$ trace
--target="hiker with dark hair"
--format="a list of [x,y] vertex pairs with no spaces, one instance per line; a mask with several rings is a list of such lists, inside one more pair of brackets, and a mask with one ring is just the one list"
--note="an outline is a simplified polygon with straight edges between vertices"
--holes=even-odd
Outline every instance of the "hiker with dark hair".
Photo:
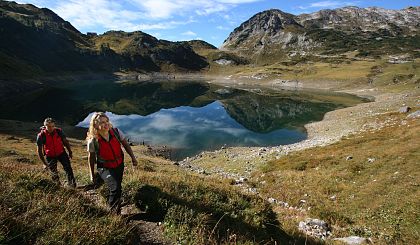
[[[44,126],[40,127],[41,131],[38,133],[36,142],[38,155],[43,164],[45,169],[48,169],[52,177],[53,181],[60,183],[58,174],[57,165],[58,160],[62,165],[67,177],[67,186],[75,188],[76,184],[71,165],[70,160],[72,157],[72,153],[70,145],[62,129],[60,128],[56,128],[54,119],[50,118],[46,118],[44,121]],[[64,147],[67,148],[68,154],[65,150]]]
[[87,135],[87,150],[89,153],[88,158],[91,181],[95,184],[97,181],[94,169],[96,164],[98,173],[103,181],[109,186],[108,204],[111,211],[120,214],[122,183],[124,168],[124,154],[121,147],[122,145],[130,156],[132,161],[133,166],[137,166],[138,163],[131,148],[122,132],[118,128],[114,128],[109,121],[109,117],[104,112],[98,112],[93,115],[91,119],[89,129]]

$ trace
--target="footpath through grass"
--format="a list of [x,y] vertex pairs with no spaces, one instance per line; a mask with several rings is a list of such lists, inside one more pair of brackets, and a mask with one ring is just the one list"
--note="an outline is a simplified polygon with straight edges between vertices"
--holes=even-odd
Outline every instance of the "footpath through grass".
[[[138,209],[146,212],[149,220],[163,223],[164,234],[175,243],[186,244],[222,244],[235,243],[239,244],[296,243],[304,243],[305,239],[297,235],[292,237],[285,233],[270,205],[258,196],[241,194],[239,190],[233,188],[227,180],[222,181],[208,176],[201,176],[179,168],[164,160],[144,155],[135,147],[135,151],[140,160],[140,167],[134,170],[127,164],[123,187],[123,199],[125,203],[135,205]],[[44,172],[35,154],[33,140],[20,136],[0,134],[0,189],[0,244],[56,244],[60,243],[71,244],[133,244],[137,239],[136,229],[125,217],[108,214],[107,210],[81,195],[82,190],[73,190],[58,186],[51,181],[48,173]],[[71,139],[75,158],[72,165],[79,185],[88,184],[88,174],[85,159],[86,152],[81,141]],[[104,186],[98,191],[105,198],[107,191]],[[66,179],[61,175],[61,180]]]

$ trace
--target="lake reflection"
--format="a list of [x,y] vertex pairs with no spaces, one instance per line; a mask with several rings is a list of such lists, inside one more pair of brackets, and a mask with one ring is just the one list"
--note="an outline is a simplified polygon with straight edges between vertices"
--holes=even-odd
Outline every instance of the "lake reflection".
[[[187,106],[182,106],[170,109],[162,109],[155,113],[146,116],[134,115],[117,115],[107,111],[107,114],[115,127],[120,128],[132,140],[136,142],[144,142],[154,145],[165,145],[170,147],[173,151],[172,158],[179,159],[199,153],[205,150],[210,150],[219,149],[222,145],[233,146],[265,146],[294,143],[302,140],[306,137],[305,133],[295,130],[281,129],[273,131],[269,133],[259,133],[251,131],[232,119],[226,111],[221,102],[216,101],[205,106],[199,108]],[[88,127],[93,112],[77,126]]]
[[96,111],[108,111],[113,123],[124,131],[135,142],[145,142],[152,145],[169,146],[175,150],[171,157],[178,159],[204,151],[218,149],[222,146],[267,146],[294,143],[306,138],[304,125],[310,122],[321,120],[326,112],[360,103],[366,100],[351,95],[314,91],[296,91],[267,89],[247,87],[235,88],[199,81],[149,81],[145,82],[133,81],[95,81],[74,81],[56,85],[11,99],[0,104],[0,118],[28,121],[41,121],[46,117],[53,117],[62,123],[87,127],[90,115]]

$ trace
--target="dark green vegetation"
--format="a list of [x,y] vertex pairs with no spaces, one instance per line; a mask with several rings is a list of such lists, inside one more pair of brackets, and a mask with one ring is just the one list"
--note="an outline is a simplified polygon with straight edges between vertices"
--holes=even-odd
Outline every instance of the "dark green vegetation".
[[115,71],[128,70],[142,71],[179,70],[197,71],[207,66],[205,59],[196,54],[187,43],[160,40],[139,31],[130,33],[110,31],[102,35],[85,35],[81,33],[70,24],[62,19],[53,12],[47,9],[40,9],[32,5],[17,4],[13,2],[0,1],[0,79],[34,78],[34,76],[57,75],[92,72],[111,73]]
[[[140,155],[140,167],[134,171],[130,169],[126,173],[123,185],[123,198],[127,204],[133,204],[145,212],[137,216],[142,220],[162,221],[165,233],[173,241],[179,241],[183,244],[227,244],[233,242],[244,244],[296,242],[304,241],[299,236],[291,237],[284,232],[270,205],[259,197],[242,194],[227,181],[211,179],[186,172],[160,159],[141,154],[139,148],[135,147],[134,151]],[[0,167],[1,187],[4,191],[0,192],[0,244],[49,244],[62,242],[72,244],[130,244],[140,240],[136,231],[127,218],[111,215],[101,206],[81,194],[82,190],[70,190],[59,187],[52,183],[47,173],[41,171],[41,165],[30,152],[34,142],[25,138],[1,134],[0,139]],[[86,183],[88,174],[86,164],[82,161],[85,150],[81,143],[72,139],[74,155],[73,165],[79,185]],[[100,193],[107,193],[103,187]],[[17,128],[20,133],[24,126]]]
[[[373,238],[379,244],[416,244],[420,238],[419,231],[420,227],[419,174],[420,144],[418,137],[420,126],[418,119],[405,119],[406,114],[388,113],[375,118],[377,122],[388,122],[382,129],[351,136],[346,138],[339,142],[329,146],[315,148],[293,153],[280,159],[269,162],[263,166],[259,172],[255,172],[253,176],[257,177],[264,173],[264,177],[259,177],[259,182],[266,181],[265,185],[257,184],[265,195],[287,202],[293,206],[302,206],[306,209],[310,207],[308,213],[310,217],[318,217],[327,221],[333,225],[333,235],[336,237],[354,235]],[[279,218],[285,227],[294,226],[293,212],[286,209],[278,209],[280,217],[291,216],[291,220]],[[306,201],[303,205],[301,199]]]

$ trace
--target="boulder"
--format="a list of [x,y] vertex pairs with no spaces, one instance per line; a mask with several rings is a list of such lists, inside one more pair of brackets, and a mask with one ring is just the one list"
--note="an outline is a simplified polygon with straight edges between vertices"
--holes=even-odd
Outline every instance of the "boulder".
[[407,106],[404,106],[400,108],[399,111],[401,113],[408,113],[411,109],[411,108]]
[[325,221],[317,219],[308,218],[303,221],[299,222],[299,230],[305,233],[306,235],[321,239],[325,239],[329,237],[331,235],[331,231],[330,227]]
[[409,114],[407,117],[408,118],[412,119],[416,118],[420,118],[420,110],[418,110],[414,112]]
[[336,241],[340,241],[346,244],[353,245],[371,244],[372,244],[372,241],[370,239],[356,236],[348,236],[350,237],[338,238],[333,239]]
[[368,158],[367,161],[368,163],[372,163],[375,162],[376,159],[374,158]]

